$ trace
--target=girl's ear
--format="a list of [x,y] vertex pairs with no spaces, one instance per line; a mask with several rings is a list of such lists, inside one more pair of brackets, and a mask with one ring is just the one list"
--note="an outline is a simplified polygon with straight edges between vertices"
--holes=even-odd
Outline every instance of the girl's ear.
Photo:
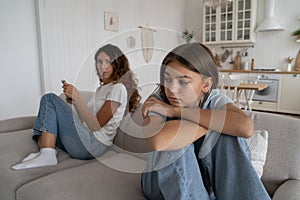
[[209,77],[204,80],[205,84],[204,82],[203,92],[206,93],[210,91],[212,87],[213,83],[213,81],[211,77]]

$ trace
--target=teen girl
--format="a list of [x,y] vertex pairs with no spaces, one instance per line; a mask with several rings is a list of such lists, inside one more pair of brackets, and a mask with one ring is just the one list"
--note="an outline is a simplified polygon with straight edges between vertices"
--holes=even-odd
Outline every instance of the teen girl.
[[145,196],[149,199],[158,200],[162,199],[173,200],[179,199],[184,200],[210,200],[214,199],[223,200],[270,200],[269,196],[251,164],[249,150],[244,138],[248,138],[252,135],[254,127],[252,122],[243,111],[237,108],[228,97],[219,94],[216,88],[218,81],[218,69],[214,61],[213,55],[207,47],[199,43],[189,43],[180,46],[171,51],[164,59],[161,66],[159,91],[146,100],[143,107],[144,123],[144,130],[149,146],[154,150],[149,156],[146,169],[142,176],[142,186]]

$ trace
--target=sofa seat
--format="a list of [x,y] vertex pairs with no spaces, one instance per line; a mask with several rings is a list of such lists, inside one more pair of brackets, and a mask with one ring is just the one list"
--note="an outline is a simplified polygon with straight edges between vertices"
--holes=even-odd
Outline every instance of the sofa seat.
[[68,154],[61,150],[59,150],[58,154],[58,158],[59,164],[55,166],[50,166],[38,168],[29,169],[25,170],[9,170],[11,166],[19,162],[30,152],[38,152],[38,148],[36,143],[32,139],[32,129],[28,129],[26,130],[3,133],[0,134],[1,137],[0,142],[0,158],[1,162],[0,169],[0,188],[1,200],[10,199],[15,199],[15,192],[18,188],[27,183],[31,181],[52,173],[65,169],[83,164],[83,163],[92,162],[94,161],[85,161],[76,159],[72,159]]
[[99,158],[91,160],[85,160],[73,159],[64,151],[58,149],[58,165],[21,170],[9,170],[11,166],[19,162],[30,152],[38,152],[38,148],[36,142],[32,140],[32,129],[24,129],[26,130],[13,131],[4,133],[0,133],[0,158],[1,162],[0,169],[0,188],[1,200],[12,199],[27,200],[41,199],[45,200],[62,199],[127,199],[132,199],[132,195],[137,197],[134,199],[145,199],[140,186],[140,174],[144,169],[146,162],[146,156],[142,154],[136,156],[132,153],[121,149],[115,145]]
[[57,200],[68,199],[87,200],[85,199],[94,200],[133,200],[143,200],[147,199],[143,195],[140,183],[140,173],[130,173],[114,169],[100,162],[94,162],[63,170],[40,178],[22,186],[17,191],[17,200],[29,199],[32,200]]

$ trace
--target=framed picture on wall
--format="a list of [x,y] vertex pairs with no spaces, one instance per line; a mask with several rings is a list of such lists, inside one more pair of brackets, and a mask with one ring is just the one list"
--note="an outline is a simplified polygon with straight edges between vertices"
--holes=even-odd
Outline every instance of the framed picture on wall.
[[118,17],[117,13],[109,12],[104,12],[104,21],[105,19],[104,25],[106,30],[114,31],[118,31],[119,22],[118,21]]

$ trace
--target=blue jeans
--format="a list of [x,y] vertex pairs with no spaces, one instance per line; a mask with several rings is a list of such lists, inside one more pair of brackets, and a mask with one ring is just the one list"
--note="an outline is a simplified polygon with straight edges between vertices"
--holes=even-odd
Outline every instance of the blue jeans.
[[[215,199],[220,200],[270,200],[269,196],[251,164],[250,157],[250,153],[247,145],[244,139],[221,134],[217,143],[209,154],[202,159],[198,158],[198,151],[195,155],[194,147],[194,143],[185,148],[177,151],[167,151],[155,152],[155,158],[150,162],[161,162],[161,158],[174,157],[172,156],[182,150],[181,156],[167,166],[163,166],[163,168],[152,171],[145,171],[142,175],[142,187],[145,195],[148,199],[159,200],[167,199],[168,200],[211,200]],[[198,142],[202,145],[203,138],[200,138]]]
[[56,136],[56,146],[66,151],[71,157],[79,159],[92,159],[99,156],[103,154],[108,147],[97,140],[92,132],[86,127],[82,123],[78,117],[69,105],[59,97],[57,95],[50,93],[43,96],[40,102],[40,106],[38,115],[35,121],[33,128],[34,130],[33,139],[37,140],[37,137],[41,135],[44,131],[52,134]]

